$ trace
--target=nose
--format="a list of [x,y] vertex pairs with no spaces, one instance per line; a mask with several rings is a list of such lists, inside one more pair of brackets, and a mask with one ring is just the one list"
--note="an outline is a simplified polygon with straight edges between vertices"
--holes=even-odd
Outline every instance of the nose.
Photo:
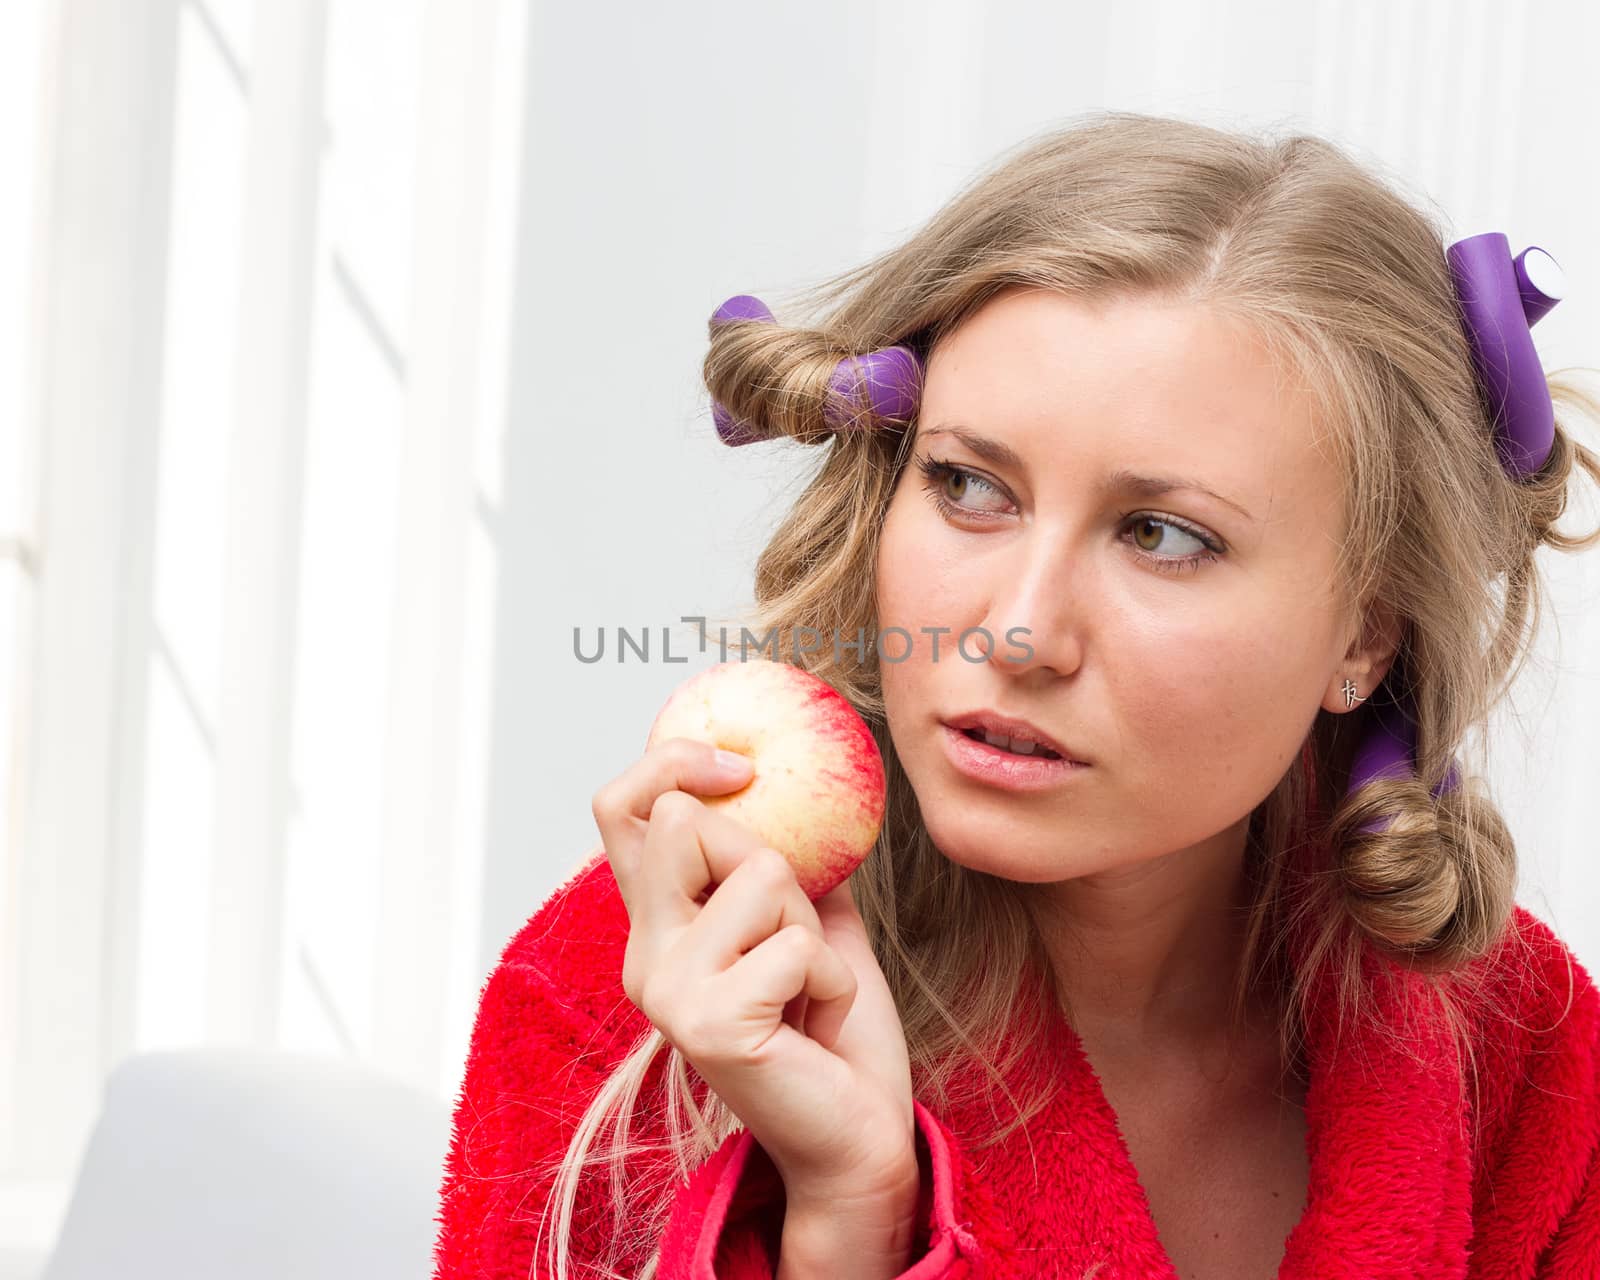
[[974,651],[984,650],[987,662],[1012,679],[1040,682],[1075,671],[1081,661],[1083,619],[1093,615],[1092,590],[1085,564],[1064,548],[1061,539],[1049,537],[1036,530],[1016,543],[1016,555],[996,563],[999,574],[980,632],[969,641]]

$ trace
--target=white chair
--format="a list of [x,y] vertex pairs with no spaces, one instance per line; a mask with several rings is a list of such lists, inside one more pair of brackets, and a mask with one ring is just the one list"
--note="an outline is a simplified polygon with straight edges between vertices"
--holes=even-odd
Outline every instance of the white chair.
[[57,1242],[41,1280],[424,1280],[431,1276],[438,1189],[449,1139],[449,1107],[439,1099],[344,1060],[269,1051],[209,1049],[143,1053],[124,1060],[108,1078],[103,1109],[86,1149]]

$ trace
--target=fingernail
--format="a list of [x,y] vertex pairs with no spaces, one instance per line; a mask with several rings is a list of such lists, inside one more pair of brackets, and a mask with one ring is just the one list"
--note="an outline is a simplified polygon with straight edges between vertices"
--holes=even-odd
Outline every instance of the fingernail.
[[751,763],[747,757],[741,754],[721,749],[717,749],[715,753],[715,764],[718,769],[731,773],[743,773],[750,767]]

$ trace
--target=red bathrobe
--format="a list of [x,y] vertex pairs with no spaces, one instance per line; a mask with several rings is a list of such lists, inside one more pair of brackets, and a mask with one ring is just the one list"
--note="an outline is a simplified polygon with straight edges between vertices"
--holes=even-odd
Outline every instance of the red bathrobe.
[[[1416,1031],[1410,1040],[1433,1064],[1422,1070],[1385,1037],[1371,1034],[1331,1046],[1325,993],[1308,1032],[1307,1146],[1310,1181],[1301,1219],[1287,1238],[1279,1280],[1579,1280],[1600,1277],[1600,1104],[1597,993],[1591,978],[1547,925],[1519,905],[1491,959],[1518,1016],[1478,1026],[1478,1098],[1438,1036]],[[543,905],[509,943],[482,991],[441,1190],[435,1280],[540,1280],[548,1275],[543,1247],[533,1254],[553,1176],[535,1167],[564,1150],[599,1083],[649,1023],[624,995],[619,978],[629,922],[607,859],[597,856]],[[1038,1053],[1060,1083],[1049,1106],[999,1145],[974,1153],[969,1138],[1006,1111],[964,1107],[958,1095],[944,1115],[915,1102],[923,1183],[918,1233],[904,1278],[1080,1276],[1099,1265],[1095,1280],[1177,1280],[1112,1109],[1068,1021],[1056,1017]],[[742,1128],[682,1181],[663,1154],[650,1186],[676,1185],[657,1280],[748,1280],[775,1275],[783,1212],[783,1187],[769,1158]],[[608,1179],[593,1166],[579,1185],[572,1258],[598,1259],[611,1224]],[[631,1136],[659,1138],[665,1127],[644,1105],[663,1076],[665,1050],[653,1065]],[[1403,984],[1384,1012],[1402,1027],[1416,987]],[[1467,1124],[1475,1104],[1483,1121],[1475,1148]],[[624,1273],[634,1276],[648,1254],[624,1258]],[[600,1273],[574,1264],[574,1278]]]

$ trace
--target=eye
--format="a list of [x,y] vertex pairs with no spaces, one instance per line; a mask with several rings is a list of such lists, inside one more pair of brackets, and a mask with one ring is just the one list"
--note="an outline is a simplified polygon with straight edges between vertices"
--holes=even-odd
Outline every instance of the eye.
[[[1124,527],[1135,534],[1131,545],[1136,556],[1162,573],[1196,572],[1202,564],[1217,562],[1226,549],[1221,542],[1198,527],[1173,517],[1147,512],[1136,512],[1125,518]],[[923,476],[925,491],[946,518],[964,517],[981,521],[1001,516],[1003,512],[959,506],[952,500],[949,491],[953,484],[961,491],[954,496],[961,498],[975,485],[996,494],[1001,492],[990,481],[964,468],[940,459],[919,456],[915,462]],[[1202,550],[1185,555],[1158,554],[1146,548],[1142,536],[1156,530],[1155,545],[1159,545],[1164,531],[1175,531],[1198,544]]]
[[[954,505],[951,501],[952,496],[960,499],[974,484],[998,496],[999,490],[983,477],[944,461],[926,457],[918,457],[917,464],[925,479],[925,489],[947,515],[958,511],[967,514],[998,514]],[[960,491],[952,495],[948,490],[953,486]]]
[[[1201,563],[1215,561],[1217,556],[1211,553],[1214,549],[1205,539],[1185,525],[1148,513],[1137,513],[1128,520],[1128,527],[1133,534],[1136,553],[1166,571],[1195,571]],[[1166,531],[1177,531],[1202,549],[1184,556],[1158,555],[1147,551],[1139,535],[1155,529],[1155,544],[1159,545]]]

